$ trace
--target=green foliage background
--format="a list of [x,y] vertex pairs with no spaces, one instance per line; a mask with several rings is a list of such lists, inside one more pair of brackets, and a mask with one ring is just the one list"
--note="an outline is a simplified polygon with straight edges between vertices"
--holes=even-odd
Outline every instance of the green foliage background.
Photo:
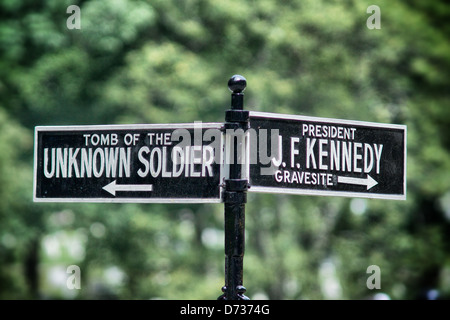
[[[203,122],[222,122],[231,100],[226,81],[234,74],[243,74],[248,82],[245,98],[246,109],[252,110],[408,125],[407,201],[259,194],[249,194],[246,210],[246,252],[244,260],[244,284],[251,299],[370,299],[381,292],[394,299],[450,298],[450,6],[443,1],[291,0],[183,0],[49,0],[45,1],[3,0],[0,4],[0,299],[216,299],[224,282],[223,205],[125,204],[44,204],[32,202],[33,162],[33,131],[35,125],[62,125]],[[66,288],[67,266],[80,265],[82,283],[80,291]],[[81,30],[68,30],[66,8],[73,3],[81,8]],[[367,8],[374,4],[381,8],[381,30],[366,28]],[[366,285],[369,265],[378,265],[381,271],[381,289],[369,290]]]

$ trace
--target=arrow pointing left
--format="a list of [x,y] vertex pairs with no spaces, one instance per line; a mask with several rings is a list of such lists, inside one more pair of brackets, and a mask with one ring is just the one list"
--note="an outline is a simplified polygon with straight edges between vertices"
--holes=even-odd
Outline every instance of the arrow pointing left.
[[136,191],[151,191],[153,190],[153,186],[152,184],[144,185],[137,185],[133,184],[125,185],[120,185],[116,184],[116,180],[113,181],[102,188],[114,196],[115,196],[116,192],[119,191],[127,191],[131,192]]

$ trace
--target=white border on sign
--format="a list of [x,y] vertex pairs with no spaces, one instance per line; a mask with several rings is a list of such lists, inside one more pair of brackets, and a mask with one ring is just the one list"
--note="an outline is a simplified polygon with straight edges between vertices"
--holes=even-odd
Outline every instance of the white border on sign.
[[[33,192],[33,202],[45,202],[66,203],[79,202],[102,203],[223,203],[223,185],[224,174],[223,149],[224,135],[222,131],[223,123],[204,123],[200,122],[198,123],[151,124],[117,125],[82,125],[60,126],[36,126],[34,140],[34,159]],[[220,163],[219,192],[219,198],[208,199],[200,198],[36,198],[37,180],[37,170],[38,136],[38,132],[61,131],[77,131],[100,130],[133,130],[156,129],[196,129],[194,128],[211,129],[217,129],[222,132],[221,137]]]
[[377,194],[367,193],[363,193],[340,191],[329,191],[319,190],[307,189],[279,188],[251,186],[248,190],[249,191],[257,193],[267,193],[286,194],[305,195],[328,196],[337,196],[357,198],[387,199],[390,200],[406,200],[406,193],[403,195]]
[[380,123],[363,121],[353,120],[338,119],[317,117],[296,115],[281,114],[275,113],[264,112],[254,111],[250,111],[249,114],[250,117],[268,118],[290,120],[296,120],[318,122],[324,122],[338,124],[357,125],[362,126],[379,127],[383,128],[402,129],[406,130],[406,125],[392,124]]
[[382,194],[349,192],[343,191],[328,191],[322,190],[304,189],[277,187],[270,187],[252,186],[247,190],[251,192],[286,194],[309,195],[334,196],[381,199],[396,200],[406,200],[407,186],[406,182],[407,178],[407,125],[391,124],[351,120],[338,119],[315,117],[309,116],[293,115],[273,113],[268,112],[250,111],[249,114],[251,124],[251,118],[266,118],[288,120],[295,120],[317,122],[323,122],[337,124],[355,125],[360,126],[396,129],[404,131],[404,160],[403,187],[404,193],[400,195]]

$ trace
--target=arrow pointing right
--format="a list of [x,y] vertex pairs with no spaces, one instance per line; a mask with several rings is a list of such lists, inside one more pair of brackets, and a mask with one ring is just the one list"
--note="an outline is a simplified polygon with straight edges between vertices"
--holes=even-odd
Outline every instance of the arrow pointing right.
[[374,186],[378,184],[378,182],[373,179],[370,175],[367,175],[367,178],[357,178],[340,176],[336,177],[338,178],[338,183],[352,184],[359,185],[363,185],[367,186],[367,190],[371,189]]

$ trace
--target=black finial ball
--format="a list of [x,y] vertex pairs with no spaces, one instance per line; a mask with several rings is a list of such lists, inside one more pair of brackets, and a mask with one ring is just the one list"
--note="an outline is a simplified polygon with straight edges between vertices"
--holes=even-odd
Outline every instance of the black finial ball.
[[245,78],[243,76],[239,75],[234,75],[229,79],[228,84],[229,90],[233,92],[234,93],[240,93],[244,91],[246,87],[247,83]]

